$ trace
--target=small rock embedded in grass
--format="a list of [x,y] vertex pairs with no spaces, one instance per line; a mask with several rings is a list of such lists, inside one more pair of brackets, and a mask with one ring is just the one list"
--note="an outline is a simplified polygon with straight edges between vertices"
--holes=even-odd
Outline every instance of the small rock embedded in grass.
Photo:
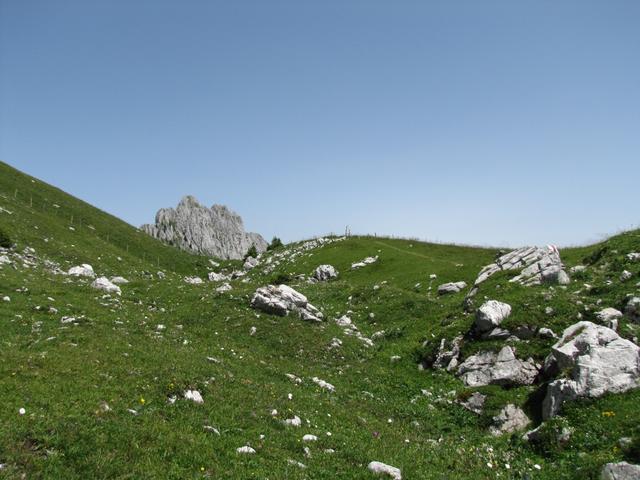
[[302,440],[305,442],[314,442],[318,440],[318,437],[315,435],[309,434],[307,434],[303,436]]
[[185,399],[190,400],[198,404],[203,404],[204,402],[203,398],[200,393],[199,391],[195,390],[186,390],[183,395]]
[[297,415],[293,417],[293,418],[285,420],[285,424],[288,425],[296,427],[300,427],[302,422],[300,418]]
[[331,392],[335,392],[335,386],[317,377],[312,377],[312,381],[322,388],[327,390]]
[[255,449],[249,446],[244,446],[236,449],[236,452],[240,454],[254,454],[256,453]]
[[394,480],[402,480],[401,470],[398,468],[381,462],[375,461],[371,461],[368,466],[368,470],[374,474],[380,476],[384,475]]

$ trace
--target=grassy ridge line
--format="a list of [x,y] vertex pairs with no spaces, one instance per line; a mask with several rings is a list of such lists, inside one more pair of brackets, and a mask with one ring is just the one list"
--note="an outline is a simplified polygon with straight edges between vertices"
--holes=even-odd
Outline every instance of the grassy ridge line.
[[23,173],[0,161],[0,206],[12,214],[0,210],[0,227],[24,246],[28,245],[57,261],[68,263],[91,263],[101,256],[105,264],[113,269],[124,263],[134,264],[140,269],[161,269],[178,272],[183,274],[204,273],[207,263],[207,257],[186,253],[152,238],[133,226],[66,193],[59,189]]

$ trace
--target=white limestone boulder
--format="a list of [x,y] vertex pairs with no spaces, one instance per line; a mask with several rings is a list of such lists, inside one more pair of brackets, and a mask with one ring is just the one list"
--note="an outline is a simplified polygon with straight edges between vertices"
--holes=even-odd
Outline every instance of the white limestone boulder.
[[91,278],[95,277],[95,273],[92,266],[88,264],[81,264],[83,265],[71,267],[68,271],[68,275],[89,277]]
[[489,300],[482,305],[476,312],[475,327],[479,332],[487,332],[499,326],[511,313],[511,307],[509,304],[493,300]]
[[547,419],[556,415],[564,402],[580,397],[598,397],[608,392],[621,393],[640,386],[640,348],[632,342],[621,337],[612,329],[583,320],[567,328],[560,339],[551,349],[551,353],[545,362],[545,369],[549,372],[568,372],[569,378],[556,379],[549,384],[543,404],[543,418]]
[[102,290],[108,293],[114,293],[121,296],[121,291],[120,287],[111,282],[108,278],[104,277],[99,277],[93,281],[91,285],[94,289]]

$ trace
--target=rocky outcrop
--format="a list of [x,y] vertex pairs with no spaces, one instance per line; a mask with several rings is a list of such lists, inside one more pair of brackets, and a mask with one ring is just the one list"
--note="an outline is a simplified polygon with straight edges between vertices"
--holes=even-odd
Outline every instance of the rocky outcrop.
[[469,357],[458,367],[458,374],[466,386],[473,387],[492,385],[512,386],[517,385],[530,385],[534,382],[538,374],[539,368],[531,358],[525,361],[518,359],[512,347],[506,345],[498,353],[487,351]]
[[545,361],[545,370],[549,376],[554,376],[561,372],[567,372],[569,377],[555,380],[549,384],[543,404],[543,418],[548,419],[557,414],[565,401],[581,397],[598,397],[608,392],[624,392],[640,386],[640,347],[628,340],[622,338],[612,329],[583,320],[571,326],[565,330],[561,339],[553,345],[551,353]]
[[316,321],[321,321],[323,315],[317,308],[310,304],[305,296],[287,285],[270,285],[257,289],[251,301],[252,307],[265,312],[281,316],[286,316],[292,311],[296,311],[303,320]]
[[140,227],[142,231],[164,242],[184,250],[200,254],[209,255],[225,259],[242,259],[251,246],[255,246],[257,252],[264,252],[269,244],[258,234],[245,232],[241,217],[223,205],[214,205],[210,208],[203,206],[193,196],[186,196],[180,202],[176,208],[161,208],[156,215],[155,224],[147,224]]
[[568,284],[570,281],[569,277],[565,271],[557,248],[550,246],[545,248],[537,247],[524,247],[513,251],[501,256],[492,264],[485,266],[479,274],[475,282],[476,287],[498,271],[509,270],[522,269],[521,273],[509,281],[512,282],[517,282],[523,285],[538,285],[542,283]]

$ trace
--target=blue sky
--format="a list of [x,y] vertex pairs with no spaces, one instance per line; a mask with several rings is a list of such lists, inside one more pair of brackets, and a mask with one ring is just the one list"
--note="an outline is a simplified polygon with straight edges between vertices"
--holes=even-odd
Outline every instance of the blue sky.
[[353,232],[388,234],[462,243],[502,245],[583,243],[640,223],[640,2],[636,1],[349,1],[182,1],[0,0],[0,159],[73,194],[135,225],[152,221],[158,208],[175,205],[184,194],[193,194],[205,204],[224,203],[242,215],[249,230],[293,240],[351,228]]

